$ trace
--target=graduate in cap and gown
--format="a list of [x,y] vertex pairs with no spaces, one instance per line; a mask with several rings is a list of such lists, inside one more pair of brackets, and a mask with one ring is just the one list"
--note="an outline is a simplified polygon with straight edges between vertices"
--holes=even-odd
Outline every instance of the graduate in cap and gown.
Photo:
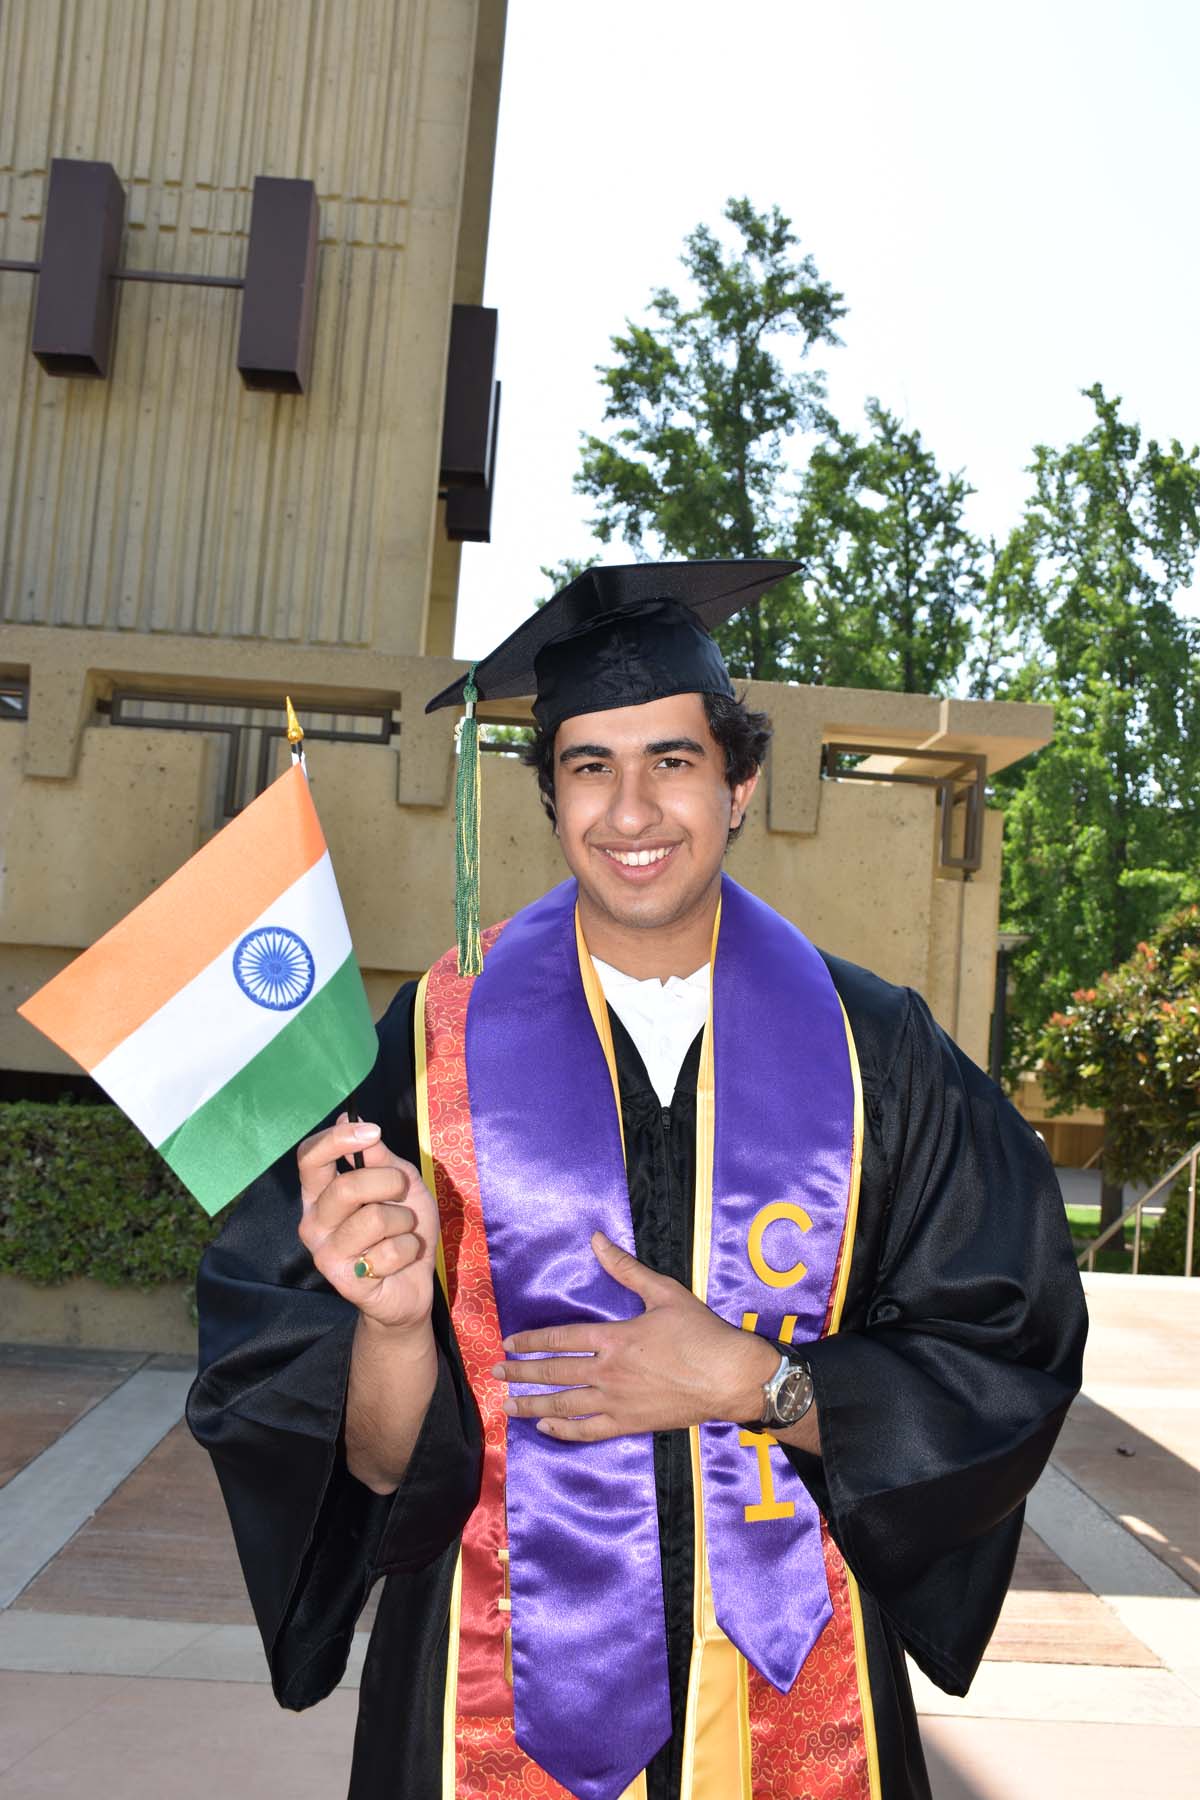
[[[709,630],[794,568],[782,563],[693,563],[591,569],[430,707],[536,693],[533,761],[569,878],[504,924],[479,932],[460,892],[460,944],[396,997],[379,1025],[379,1059],[351,1107],[265,1174],[237,1204],[199,1271],[201,1362],[187,1417],[216,1466],[280,1704],[300,1710],[325,1697],[344,1674],[357,1618],[381,1581],[361,1682],[350,1800],[621,1800],[916,1800],[929,1794],[904,1654],[949,1694],[965,1694],[995,1624],[1016,1555],[1024,1506],[1079,1385],[1086,1320],[1061,1197],[1042,1141],[937,1025],[920,996],[822,950],[723,871],[766,755],[770,723],[740,702]],[[458,822],[470,877],[470,788]]]

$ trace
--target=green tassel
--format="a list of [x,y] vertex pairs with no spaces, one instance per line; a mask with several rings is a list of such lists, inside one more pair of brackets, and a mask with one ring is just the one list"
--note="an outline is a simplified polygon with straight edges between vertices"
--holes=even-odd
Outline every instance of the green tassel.
[[456,860],[455,909],[458,973],[460,977],[479,975],[483,966],[480,925],[480,756],[475,706],[478,696],[475,680],[477,664],[472,663],[464,685],[465,713],[460,725],[456,783]]

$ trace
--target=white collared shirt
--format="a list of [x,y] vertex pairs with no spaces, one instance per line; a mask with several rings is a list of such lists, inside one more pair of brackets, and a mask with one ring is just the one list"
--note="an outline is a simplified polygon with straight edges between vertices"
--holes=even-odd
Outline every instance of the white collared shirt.
[[661,1105],[669,1108],[682,1062],[693,1040],[705,1023],[708,1011],[710,966],[708,962],[686,978],[670,977],[665,983],[656,978],[641,981],[596,958],[592,961],[606,999],[636,1045]]

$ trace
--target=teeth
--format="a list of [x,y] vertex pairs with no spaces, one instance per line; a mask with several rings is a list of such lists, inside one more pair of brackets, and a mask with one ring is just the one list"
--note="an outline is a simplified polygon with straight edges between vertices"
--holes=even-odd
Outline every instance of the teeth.
[[621,852],[610,850],[606,852],[609,856],[626,866],[644,866],[663,860],[670,852],[671,847],[635,852]]

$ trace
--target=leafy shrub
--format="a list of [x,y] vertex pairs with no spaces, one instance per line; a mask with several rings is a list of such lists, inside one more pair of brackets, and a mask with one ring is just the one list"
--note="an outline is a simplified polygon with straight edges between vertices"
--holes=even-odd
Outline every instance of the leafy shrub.
[[111,1285],[132,1285],[145,1290],[162,1283],[193,1280],[201,1252],[215,1234],[219,1222],[208,1217],[150,1145],[120,1111],[113,1106],[22,1102],[0,1105],[0,1272],[48,1285],[84,1275]]
[[[1177,1275],[1184,1274],[1189,1176],[1186,1169],[1181,1178],[1175,1183],[1157,1227],[1143,1243],[1141,1267],[1147,1273]],[[1198,1217],[1193,1248],[1192,1275],[1200,1274],[1200,1199],[1198,1199]]]
[[1104,1172],[1115,1181],[1153,1181],[1200,1137],[1200,906],[1190,904],[1174,912],[1122,965],[1101,977],[1095,988],[1078,990],[1069,1009],[1053,1014],[1041,1039],[1041,1076],[1055,1112],[1084,1104],[1105,1111]]

